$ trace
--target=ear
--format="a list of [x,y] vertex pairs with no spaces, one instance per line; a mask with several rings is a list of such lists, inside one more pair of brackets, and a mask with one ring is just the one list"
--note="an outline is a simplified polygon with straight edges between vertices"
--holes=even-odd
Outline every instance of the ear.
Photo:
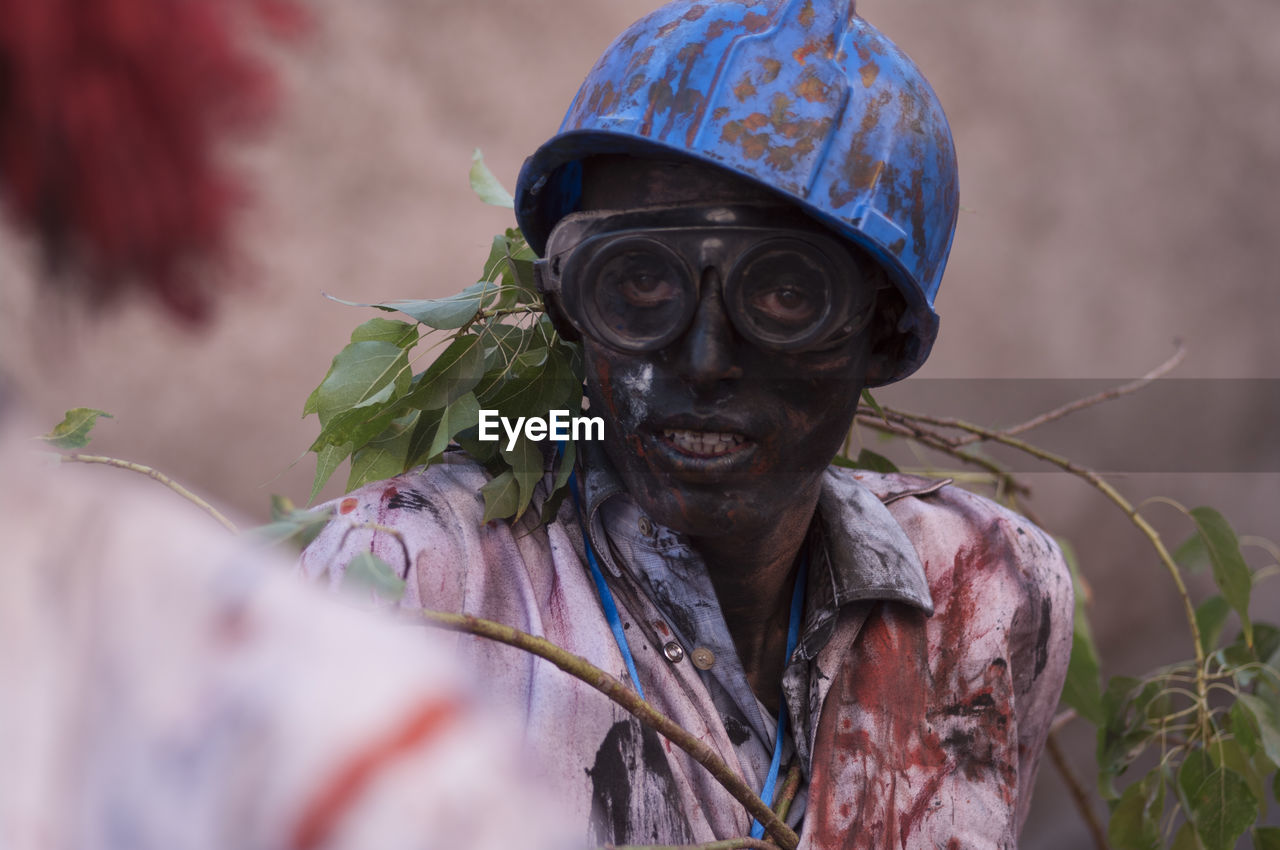
[[871,348],[867,363],[866,382],[868,387],[893,382],[900,371],[902,362],[907,358],[913,341],[911,336],[899,331],[899,323],[906,309],[906,303],[886,278],[882,278],[882,285],[877,294],[875,314],[866,332],[871,336]]
[[867,364],[865,375],[866,386],[872,386],[881,385],[892,382],[899,369],[899,365],[901,361],[900,346],[883,347],[877,344],[873,349]]

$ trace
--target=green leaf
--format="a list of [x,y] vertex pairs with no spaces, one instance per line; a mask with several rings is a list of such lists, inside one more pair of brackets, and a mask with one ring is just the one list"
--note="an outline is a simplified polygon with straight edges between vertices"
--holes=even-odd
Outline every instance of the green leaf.
[[405,582],[389,564],[371,552],[362,552],[349,563],[341,585],[344,590],[360,593],[372,593],[375,597],[392,602],[397,601],[402,597],[405,590]]
[[499,234],[494,237],[481,279],[498,282],[502,285],[502,291],[495,306],[500,309],[507,309],[522,303],[536,303],[538,296],[534,285],[533,272],[534,255],[517,231],[508,230],[506,234]]
[[1280,828],[1276,827],[1255,827],[1252,836],[1254,850],[1280,850]]
[[397,320],[393,320],[375,317],[357,327],[351,334],[350,342],[375,341],[389,342],[400,348],[409,348],[419,340],[417,325]]
[[483,375],[484,363],[482,339],[477,335],[465,334],[456,338],[435,360],[426,370],[414,379],[412,388],[404,400],[407,405],[420,410],[433,410],[443,408],[474,389]]
[[1101,705],[1100,670],[1096,649],[1087,636],[1078,632],[1073,635],[1073,642],[1067,675],[1062,694],[1062,701],[1076,710],[1080,716],[1096,726],[1102,725],[1106,720]]
[[514,199],[486,166],[480,149],[476,148],[473,153],[469,177],[471,187],[480,199],[485,203],[510,209],[514,209]]
[[1152,682],[1144,685],[1138,680],[1127,677],[1112,677],[1100,701],[1105,722],[1098,729],[1097,761],[1099,769],[1099,792],[1105,799],[1112,800],[1118,797],[1113,780],[1127,769],[1128,765],[1143,749],[1154,733],[1146,721],[1145,709],[1159,688],[1158,683]]
[[1201,572],[1211,562],[1203,539],[1199,532],[1195,532],[1174,550],[1172,556],[1176,563],[1181,566],[1190,573],[1195,574]]
[[272,521],[278,521],[284,519],[294,512],[297,508],[293,501],[288,497],[277,494],[271,494],[270,499],[270,517]]
[[278,513],[273,509],[273,522],[251,530],[246,534],[250,539],[266,545],[286,544],[300,551],[310,544],[329,523],[332,514],[327,510],[302,510],[294,508]]
[[1239,693],[1237,697],[1239,701],[1251,714],[1256,724],[1263,750],[1273,763],[1280,765],[1280,693],[1273,687],[1259,686],[1259,694]]
[[1059,539],[1058,544],[1071,573],[1074,595],[1074,615],[1073,644],[1067,676],[1062,695],[1062,700],[1095,726],[1102,727],[1107,719],[1102,704],[1100,662],[1087,613],[1088,596],[1073,548],[1068,541]]
[[1112,813],[1108,826],[1108,839],[1114,850],[1158,850],[1161,843],[1158,823],[1160,811],[1152,811],[1159,784],[1155,775],[1149,775],[1142,780],[1134,783],[1126,788]]
[[[320,432],[310,450],[317,453],[327,445],[351,445],[347,453],[361,448],[404,412],[403,397],[412,384],[408,353],[389,341],[352,342],[338,354],[316,393],[315,412],[320,418]],[[333,463],[326,463],[320,470],[333,472]]]
[[309,395],[304,404],[302,415],[303,418],[316,413],[318,408],[320,389],[318,385]]
[[1243,778],[1230,769],[1215,767],[1209,755],[1201,750],[1194,750],[1189,753],[1178,771],[1178,786],[1189,818],[1206,850],[1231,850],[1236,840],[1252,825],[1259,812],[1257,800]]
[[530,371],[539,369],[546,363],[550,353],[550,348],[543,346],[531,348],[520,353],[515,359],[516,367],[522,371]]
[[1246,754],[1251,756],[1261,752],[1259,735],[1257,726],[1249,709],[1238,701],[1232,706],[1229,713],[1230,729],[1232,736]]
[[1280,674],[1280,629],[1268,623],[1261,622],[1255,624],[1254,641],[1254,650],[1257,660],[1269,666],[1275,674]]
[[485,351],[485,369],[506,366],[528,347],[529,340],[534,337],[535,331],[516,325],[500,322],[491,322],[484,325],[482,333]]
[[581,387],[570,374],[563,356],[554,349],[546,349],[547,355],[544,363],[533,365],[540,357],[518,359],[502,380],[482,381],[481,400],[485,408],[498,410],[500,415],[513,421],[518,418],[533,416],[546,417],[550,409],[568,408],[573,412],[577,412],[567,401],[573,397],[575,389],[580,393]]
[[519,508],[519,486],[511,470],[507,470],[485,484],[480,490],[484,499],[485,509],[482,521],[486,523],[495,520],[514,516]]
[[532,499],[535,487],[544,476],[544,463],[542,455],[536,444],[522,434],[516,441],[511,450],[506,449],[505,442],[500,451],[504,459],[510,466],[518,486],[519,499],[515,519],[522,515]]
[[577,447],[575,441],[569,440],[564,443],[557,471],[553,485],[553,490],[559,490],[567,485],[568,480],[572,473],[576,462]]
[[1241,554],[1237,537],[1223,516],[1211,507],[1198,507],[1189,511],[1209,554],[1214,580],[1226,600],[1239,615],[1247,643],[1252,645],[1252,626],[1248,612],[1252,583],[1252,576]]
[[434,439],[441,418],[444,412],[443,408],[429,411],[421,411],[412,432],[406,457],[406,467],[412,467],[428,463],[431,458],[428,452]]
[[854,461],[854,467],[880,473],[896,473],[900,470],[893,462],[886,457],[863,447]]
[[311,491],[308,500],[308,504],[313,503],[321,490],[339,466],[352,452],[352,443],[347,443],[340,446],[328,445],[323,446],[316,450],[317,456],[317,467]]
[[373,304],[353,302],[331,296],[330,299],[349,306],[370,307],[390,312],[400,312],[431,328],[449,330],[460,328],[469,323],[489,299],[497,296],[499,287],[492,282],[480,281],[449,297],[437,299],[396,300]]
[[548,499],[544,501],[540,514],[539,521],[540,525],[545,525],[553,521],[558,514],[561,505],[569,492],[568,488],[563,488],[554,491]]
[[[373,407],[407,391],[411,381],[407,353],[394,344],[383,341],[363,341],[349,344],[335,357],[330,371],[318,389],[315,408],[322,427],[322,439],[326,428],[343,414],[364,408]],[[330,439],[324,441],[337,443],[345,440]]]
[[1214,595],[1203,602],[1196,610],[1195,614],[1200,636],[1201,646],[1204,653],[1211,654],[1217,646],[1227,618],[1231,611],[1231,606],[1221,595]]
[[431,445],[427,453],[428,462],[443,453],[449,443],[458,433],[477,426],[480,406],[474,393],[468,392],[454,401],[443,411]]
[[78,449],[89,445],[91,431],[100,417],[113,418],[111,414],[101,410],[88,408],[75,408],[67,411],[62,422],[40,438],[58,448],[65,449]]
[[420,413],[414,411],[393,421],[384,432],[353,454],[350,473],[346,487],[349,492],[365,484],[397,475],[404,472],[412,434]]
[[1265,789],[1263,785],[1263,778],[1256,769],[1249,754],[1245,750],[1239,741],[1217,738],[1207,746],[1207,750],[1215,767],[1228,769],[1239,775],[1247,784],[1256,801],[1265,797]]
[[869,407],[881,418],[888,420],[882,408],[878,402],[868,389],[863,389],[861,396],[861,401]]

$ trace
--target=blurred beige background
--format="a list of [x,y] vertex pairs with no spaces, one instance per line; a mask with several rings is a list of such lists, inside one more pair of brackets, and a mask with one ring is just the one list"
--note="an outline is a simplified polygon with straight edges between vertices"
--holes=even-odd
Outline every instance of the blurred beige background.
[[[493,171],[510,188],[522,158],[553,133],[581,78],[612,36],[658,4],[648,0],[572,0],[549,7],[511,0],[346,2],[313,0],[319,28],[310,43],[275,56],[286,96],[277,130],[240,153],[259,198],[244,225],[245,265],[256,285],[229,298],[214,329],[197,335],[172,327],[152,309],[132,304],[102,323],[32,291],[30,246],[0,234],[0,363],[16,380],[37,420],[52,425],[69,406],[94,406],[116,414],[99,426],[93,449],[156,466],[252,522],[264,518],[269,492],[305,499],[314,463],[302,455],[318,426],[298,415],[351,328],[370,314],[324,300],[321,291],[356,300],[443,295],[474,281],[494,232],[510,223],[508,213],[476,201],[466,183],[471,150],[481,146]],[[1178,337],[1190,348],[1181,377],[1280,379],[1280,261],[1275,250],[1280,231],[1280,4],[1265,0],[1199,4],[1146,0],[1005,3],[997,0],[862,0],[860,12],[905,47],[932,81],[950,115],[960,158],[963,213],[937,309],[943,318],[941,340],[922,376],[937,378],[1132,378],[1166,359]],[[1054,532],[1073,539],[1097,598],[1094,613],[1109,672],[1135,673],[1191,652],[1169,584],[1131,526],[1077,482],[1055,474],[1036,474],[1036,515]],[[1280,474],[1131,474],[1117,483],[1137,499],[1157,493],[1222,508],[1242,532],[1280,537]],[[1088,842],[1047,764],[1024,848],[1079,848]],[[1220,410],[1203,438],[1275,469],[1278,436],[1249,430],[1250,400],[1244,397]],[[1079,727],[1067,739],[1085,779],[1091,778],[1090,736]],[[1150,511],[1174,543],[1189,529],[1172,510],[1156,506]],[[1255,599],[1255,615],[1280,620],[1280,598],[1273,589]],[[1248,550],[1255,566],[1270,560],[1259,549]]]

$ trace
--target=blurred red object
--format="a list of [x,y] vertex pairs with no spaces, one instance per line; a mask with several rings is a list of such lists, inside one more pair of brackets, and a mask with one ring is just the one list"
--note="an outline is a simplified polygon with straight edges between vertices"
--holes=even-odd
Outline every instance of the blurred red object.
[[194,322],[207,317],[217,277],[209,272],[228,259],[230,228],[235,210],[247,192],[219,159],[220,144],[227,135],[259,126],[270,113],[274,86],[268,67],[250,46],[255,24],[277,37],[291,37],[306,30],[307,16],[290,0],[0,0],[0,198],[14,222],[38,232],[52,277],[84,287],[92,300],[104,301],[133,286],[148,290],[176,315]]

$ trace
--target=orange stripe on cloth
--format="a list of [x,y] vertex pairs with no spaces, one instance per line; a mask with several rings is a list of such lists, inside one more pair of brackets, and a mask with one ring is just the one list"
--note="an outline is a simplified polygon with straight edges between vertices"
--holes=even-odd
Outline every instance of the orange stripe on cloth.
[[290,845],[295,850],[312,850],[321,846],[331,837],[341,818],[355,803],[366,787],[395,760],[438,735],[459,715],[463,705],[454,699],[436,699],[423,705],[409,716],[406,721],[389,735],[373,742],[348,760],[302,811]]

